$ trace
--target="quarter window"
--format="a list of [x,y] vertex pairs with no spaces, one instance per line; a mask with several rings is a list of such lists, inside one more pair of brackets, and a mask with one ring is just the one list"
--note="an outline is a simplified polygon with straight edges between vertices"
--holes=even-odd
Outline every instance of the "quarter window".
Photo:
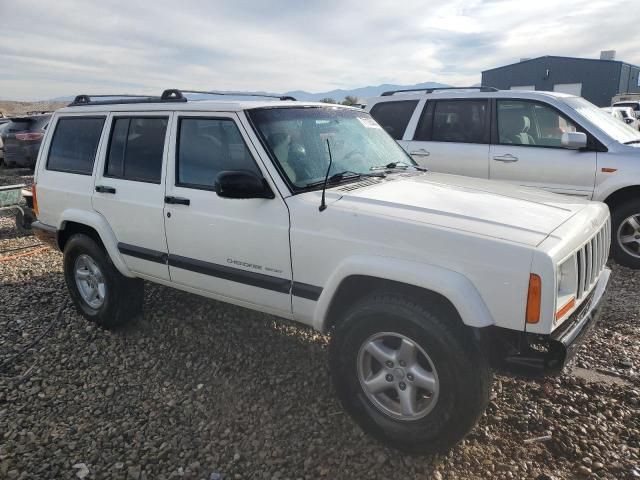
[[546,105],[534,102],[525,101],[499,100],[497,104],[497,117],[498,139],[500,144],[509,144],[529,146],[554,147],[561,147],[562,133],[578,131],[576,125],[571,121],[554,109]]
[[[451,101],[437,101],[433,112],[432,131],[430,140],[444,142],[471,143],[488,143],[487,133],[488,102],[484,100],[453,100]],[[425,114],[428,115],[429,109],[425,109]],[[421,125],[429,123],[421,121]]]
[[47,169],[50,170],[89,175],[92,174],[95,157],[105,118],[87,117],[68,117],[58,119],[48,155],[47,164]]
[[377,104],[371,109],[370,113],[379,124],[396,140],[401,140],[413,113],[418,103],[418,100],[401,101],[383,102]]
[[187,118],[180,119],[177,155],[177,185],[212,190],[217,176],[221,171],[230,170],[244,170],[260,174],[253,158],[247,147],[235,122],[229,119]]
[[154,183],[160,183],[166,130],[168,122],[167,117],[117,117],[113,123],[110,143],[105,170],[105,176],[130,180]]

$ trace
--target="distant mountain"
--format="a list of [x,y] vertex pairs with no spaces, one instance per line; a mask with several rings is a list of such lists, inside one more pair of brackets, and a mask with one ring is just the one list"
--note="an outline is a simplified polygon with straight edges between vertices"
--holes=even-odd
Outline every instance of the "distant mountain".
[[[351,96],[356,97],[363,102],[368,98],[378,96],[385,91],[418,88],[431,88],[446,87],[449,85],[433,82],[425,82],[423,83],[408,85],[384,84],[376,86],[368,86],[351,89],[338,89],[324,92],[314,93],[301,90],[291,91],[282,93],[260,92],[253,91],[241,93],[252,93],[274,95],[282,95],[291,96],[299,100],[308,101],[318,101],[325,98],[332,98],[340,103],[346,96]],[[69,102],[73,100],[74,96],[66,96],[52,99],[49,101],[65,101]],[[207,95],[193,94],[188,98],[199,99],[209,99],[212,97]],[[242,96],[235,96],[231,95],[224,98],[234,100],[246,98]],[[220,92],[231,93],[230,91],[222,91]]]
[[338,101],[342,101],[347,96],[352,96],[356,97],[360,100],[366,100],[367,98],[379,96],[385,91],[418,88],[430,88],[447,87],[448,85],[432,82],[418,83],[420,84],[406,85],[384,84],[376,86],[371,86],[361,87],[349,90],[341,89],[318,93],[312,93],[305,91],[296,91],[286,92],[286,94],[294,97],[299,100],[318,101],[324,98],[332,98]]

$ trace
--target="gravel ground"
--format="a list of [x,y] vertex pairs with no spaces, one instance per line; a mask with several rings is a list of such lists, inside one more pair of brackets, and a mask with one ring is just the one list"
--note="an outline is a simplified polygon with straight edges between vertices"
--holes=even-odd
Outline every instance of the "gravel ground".
[[[609,306],[590,340],[581,348],[573,369],[561,377],[544,381],[523,381],[497,375],[488,411],[465,441],[444,457],[406,456],[380,445],[367,436],[343,412],[333,394],[327,371],[327,338],[307,328],[280,319],[147,283],[144,315],[125,328],[111,333],[92,326],[75,312],[68,301],[59,252],[41,248],[34,237],[17,237],[10,217],[0,219],[0,478],[183,479],[465,479],[488,478],[507,479],[640,478],[640,361],[639,306],[640,273],[613,265]],[[13,357],[43,334],[42,340],[18,358]]]

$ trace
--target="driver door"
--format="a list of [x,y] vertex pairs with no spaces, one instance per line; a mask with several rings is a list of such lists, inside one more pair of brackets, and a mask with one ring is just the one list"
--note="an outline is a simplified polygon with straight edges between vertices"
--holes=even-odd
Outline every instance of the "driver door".
[[496,127],[493,133],[490,149],[490,179],[510,182],[525,186],[541,188],[558,193],[591,198],[594,190],[596,169],[596,152],[587,149],[581,150],[573,150],[562,147],[560,143],[563,132],[576,132],[580,128],[570,119],[549,105],[534,101],[515,99],[497,99],[496,104]]
[[232,170],[249,170],[269,179],[256,163],[257,153],[250,142],[245,140],[245,134],[236,115],[231,113],[201,114],[194,112],[175,116],[173,129],[176,133],[169,149],[169,168],[167,174],[164,214],[169,255],[169,271],[172,282],[248,307],[257,306],[278,315],[291,316],[291,262],[289,240],[289,218],[286,206],[278,194],[272,199],[233,199],[219,197],[213,189],[218,172]]

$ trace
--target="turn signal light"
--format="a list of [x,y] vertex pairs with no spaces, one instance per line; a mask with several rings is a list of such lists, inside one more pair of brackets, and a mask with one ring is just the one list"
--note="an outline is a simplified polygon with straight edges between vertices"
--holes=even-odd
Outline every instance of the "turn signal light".
[[541,277],[535,274],[530,274],[530,277],[528,291],[526,313],[526,323],[533,324],[538,323],[540,319],[541,301]]
[[576,302],[575,298],[572,297],[567,303],[556,312],[556,321],[561,319],[563,317],[574,307]]

